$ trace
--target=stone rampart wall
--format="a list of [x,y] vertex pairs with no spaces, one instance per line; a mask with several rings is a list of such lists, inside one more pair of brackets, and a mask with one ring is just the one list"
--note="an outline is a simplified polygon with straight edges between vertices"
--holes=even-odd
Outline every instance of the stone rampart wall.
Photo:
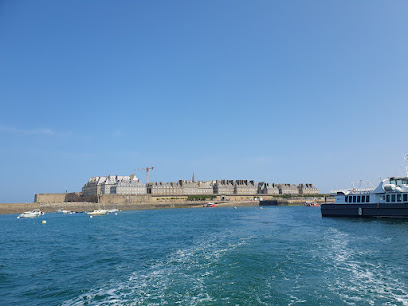
[[37,203],[51,203],[72,202],[97,202],[97,197],[95,196],[83,197],[81,192],[76,192],[74,193],[52,193],[36,194],[35,197],[34,202]]
[[98,197],[98,204],[147,204],[151,203],[151,195],[129,195],[109,194],[105,194]]
[[34,202],[37,203],[56,202],[65,202],[65,199],[67,195],[67,193],[49,193],[45,194],[36,194],[35,197]]
[[[138,204],[171,203],[176,203],[187,202],[188,196],[186,195],[179,195],[157,196],[149,194],[137,195],[104,194],[99,196],[83,197],[81,193],[55,193],[51,194],[36,194],[34,202],[39,204],[73,202],[92,202],[102,204]],[[213,199],[209,199],[206,201],[248,201],[260,198],[267,200],[274,199],[274,195],[259,194],[257,195],[218,195]]]
[[41,206],[37,203],[1,203],[0,206],[0,214],[14,214],[18,213],[19,214],[23,212],[28,211],[35,209],[39,209],[40,207]]
[[[39,209],[45,212],[54,212],[59,209],[75,211],[91,211],[97,209],[111,209],[128,210],[147,209],[170,208],[193,207],[200,207],[209,201],[187,201],[187,197],[162,197],[140,196],[130,196],[106,195],[100,199],[103,201],[99,203],[93,202],[74,202],[20,203],[0,203],[0,214],[19,214],[25,211],[29,211],[35,209]],[[229,196],[225,199],[217,198],[212,200],[219,206],[257,206],[259,202],[259,198],[255,198],[250,196]],[[277,199],[280,205],[304,205],[306,198],[296,198],[288,199],[269,196],[262,196],[263,200]],[[315,199],[319,203],[327,202],[331,203],[334,202],[334,198],[327,197],[326,199],[324,197]]]

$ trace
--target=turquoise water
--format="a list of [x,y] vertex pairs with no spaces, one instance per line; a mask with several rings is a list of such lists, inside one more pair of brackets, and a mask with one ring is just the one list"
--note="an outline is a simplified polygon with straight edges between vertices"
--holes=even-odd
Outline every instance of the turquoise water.
[[[311,305],[327,305],[408,304],[408,224],[406,220],[322,218],[319,208],[297,207],[271,207],[262,209],[250,207],[246,208],[210,208],[133,211],[91,218],[84,214],[66,215],[49,213],[37,219],[16,219],[16,215],[0,215],[0,305],[7,305],[171,305],[177,304],[186,305],[285,305],[303,303]],[[48,222],[44,225],[40,223],[44,219]]]

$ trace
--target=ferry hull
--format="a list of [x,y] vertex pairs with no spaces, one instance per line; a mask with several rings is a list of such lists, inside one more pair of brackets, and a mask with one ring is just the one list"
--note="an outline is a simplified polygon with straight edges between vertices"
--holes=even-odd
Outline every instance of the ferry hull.
[[323,217],[383,217],[404,218],[408,218],[408,203],[382,203],[374,204],[321,204],[321,213]]

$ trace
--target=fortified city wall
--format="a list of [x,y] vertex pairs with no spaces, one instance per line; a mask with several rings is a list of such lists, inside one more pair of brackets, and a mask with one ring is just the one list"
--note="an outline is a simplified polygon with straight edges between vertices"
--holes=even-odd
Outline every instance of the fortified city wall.
[[[139,209],[175,207],[192,207],[213,201],[220,206],[236,205],[240,206],[247,205],[251,206],[258,205],[260,199],[268,200],[278,196],[279,202],[289,204],[303,204],[306,197],[318,196],[318,189],[312,184],[279,184],[264,182],[256,182],[252,180],[229,180],[195,181],[194,174],[192,180],[182,180],[167,183],[159,182],[144,184],[133,174],[129,176],[110,176],[93,177],[82,187],[82,192],[62,193],[43,193],[35,195],[34,203],[0,204],[0,213],[19,213],[38,208],[46,212],[55,211],[59,209],[78,211],[87,211],[100,208]],[[291,199],[283,198],[290,195]]]
[[[208,200],[204,201],[189,201],[187,196],[162,196],[140,195],[128,196],[108,195],[104,195],[99,198],[99,202],[48,202],[26,203],[0,203],[0,214],[17,214],[35,209],[39,209],[45,212],[54,212],[59,209],[75,211],[91,211],[95,209],[111,209],[115,208],[121,210],[155,209],[164,208],[174,208],[201,207],[204,203],[208,203]],[[259,198],[252,195],[230,195],[225,197],[218,196],[212,200],[219,206],[259,206]],[[305,202],[305,198],[285,198],[261,195],[263,200],[269,200],[274,199],[278,201],[279,205],[303,205]],[[329,202],[334,202],[333,198],[320,197],[315,199],[318,203]],[[43,198],[50,200],[52,196]]]
[[92,196],[84,197],[82,196],[82,192],[76,192],[74,193],[50,193],[36,194],[34,200],[35,203],[52,203],[73,202],[97,202],[97,196]]

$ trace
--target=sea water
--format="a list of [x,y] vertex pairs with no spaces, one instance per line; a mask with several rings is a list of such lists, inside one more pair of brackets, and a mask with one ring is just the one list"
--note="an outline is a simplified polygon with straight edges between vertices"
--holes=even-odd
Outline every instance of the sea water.
[[408,304],[408,220],[343,218],[322,218],[318,207],[273,207],[219,208],[211,208],[128,211],[90,218],[85,214],[68,215],[49,213],[35,219],[16,219],[17,215],[0,215],[0,305],[225,305],[291,305],[301,303],[312,305],[327,305]]

